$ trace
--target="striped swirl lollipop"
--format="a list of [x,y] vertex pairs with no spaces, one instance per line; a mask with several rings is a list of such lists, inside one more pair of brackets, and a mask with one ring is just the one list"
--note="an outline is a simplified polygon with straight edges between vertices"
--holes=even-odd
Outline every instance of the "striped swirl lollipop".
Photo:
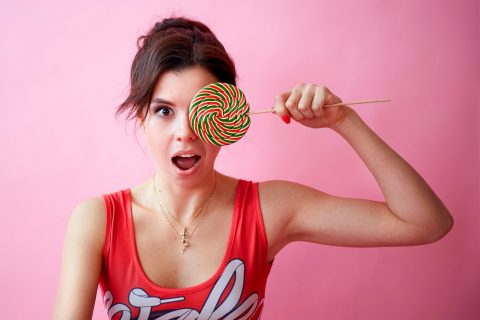
[[213,145],[220,146],[231,144],[237,141],[243,137],[247,131],[250,125],[250,119],[247,113],[249,112],[249,105],[243,92],[235,86],[227,83],[216,82],[203,87],[193,98],[189,108],[189,118],[190,124],[194,132],[204,141]]

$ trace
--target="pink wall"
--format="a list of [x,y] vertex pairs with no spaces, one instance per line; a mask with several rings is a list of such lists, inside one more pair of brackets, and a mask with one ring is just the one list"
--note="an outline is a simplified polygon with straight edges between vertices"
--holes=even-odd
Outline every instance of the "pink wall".
[[[157,19],[176,13],[200,19],[212,28],[236,61],[240,77],[239,86],[244,90],[254,109],[261,110],[272,106],[274,94],[285,91],[298,82],[313,82],[325,85],[344,100],[390,97],[391,103],[354,107],[367,124],[419,171],[449,208],[455,219],[455,226],[451,233],[439,242],[427,246],[376,248],[347,248],[300,243],[290,245],[278,255],[268,283],[264,319],[472,319],[480,313],[479,122],[479,5],[477,1],[382,1],[378,0],[360,1],[141,1],[82,1],[49,1],[0,1],[0,97],[2,105],[0,189],[2,195],[0,271],[2,319],[47,319],[51,313],[58,282],[63,236],[70,211],[79,200],[135,185],[152,174],[152,161],[136,141],[130,126],[114,119],[114,109],[126,95],[129,67],[135,51],[135,39]],[[338,135],[328,129],[314,130],[294,124],[286,125],[273,115],[259,115],[254,118],[250,131],[242,141],[223,150],[217,162],[217,170],[227,174],[252,180],[285,179],[302,183],[335,195],[384,200],[375,180],[348,144]],[[98,298],[94,319],[106,319],[101,302]]]

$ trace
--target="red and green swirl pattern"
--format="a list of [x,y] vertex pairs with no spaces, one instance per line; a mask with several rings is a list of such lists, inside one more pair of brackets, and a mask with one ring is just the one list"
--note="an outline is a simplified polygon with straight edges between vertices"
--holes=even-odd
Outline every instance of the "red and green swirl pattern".
[[193,98],[189,108],[189,118],[190,124],[194,132],[204,141],[213,145],[220,146],[231,144],[237,141],[245,135],[250,125],[250,119],[247,114],[249,111],[249,105],[243,92],[235,86],[227,83],[216,82],[203,87]]

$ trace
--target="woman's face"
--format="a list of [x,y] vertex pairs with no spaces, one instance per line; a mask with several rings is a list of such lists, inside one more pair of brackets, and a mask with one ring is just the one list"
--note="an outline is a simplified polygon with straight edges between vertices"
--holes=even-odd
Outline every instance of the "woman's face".
[[[215,160],[221,148],[203,142],[191,129],[188,118],[188,108],[193,97],[200,89],[209,84],[218,81],[214,76],[205,69],[200,67],[192,67],[179,72],[168,71],[162,74],[155,85],[145,124],[147,144],[158,166],[160,176],[171,181],[175,181],[185,186],[196,186],[209,176],[211,176]],[[180,152],[185,157],[177,157]],[[187,157],[194,154],[194,157]]]

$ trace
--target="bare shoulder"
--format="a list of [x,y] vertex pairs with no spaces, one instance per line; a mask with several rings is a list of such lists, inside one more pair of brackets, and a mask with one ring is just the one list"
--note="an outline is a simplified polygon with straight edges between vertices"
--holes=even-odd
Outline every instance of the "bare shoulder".
[[298,206],[299,202],[308,198],[324,196],[328,194],[305,185],[289,181],[281,180],[271,180],[259,183],[259,197],[264,206],[267,211],[271,211],[276,216],[275,219],[282,218],[278,215],[290,216]]
[[73,209],[70,216],[67,231],[74,238],[80,240],[89,240],[90,244],[94,246],[101,251],[105,234],[106,218],[106,206],[103,197],[99,196],[86,199],[79,202]]
[[270,180],[268,181],[259,182],[259,194],[260,204],[263,216],[269,249],[269,256],[270,260],[287,244],[290,242],[289,235],[286,231],[291,221],[296,205],[307,195],[312,195],[316,192],[321,192],[312,188],[294,182],[282,180]]
[[96,197],[94,197],[82,200],[74,207],[73,213],[86,215],[90,215],[93,217],[100,215],[105,215],[106,210],[104,198],[100,196]]
[[[273,200],[276,202],[282,202],[289,203],[293,199],[298,199],[299,196],[306,196],[313,195],[319,192],[322,193],[322,192],[316,189],[309,187],[305,185],[290,181],[282,180],[270,180],[259,183],[259,188],[266,201]],[[279,199],[280,195],[282,197]]]
[[70,215],[67,230],[65,235],[62,258],[62,265],[59,286],[53,315],[53,319],[91,319],[102,263],[102,252],[105,233],[106,217],[106,209],[102,196],[81,201],[74,207]]

